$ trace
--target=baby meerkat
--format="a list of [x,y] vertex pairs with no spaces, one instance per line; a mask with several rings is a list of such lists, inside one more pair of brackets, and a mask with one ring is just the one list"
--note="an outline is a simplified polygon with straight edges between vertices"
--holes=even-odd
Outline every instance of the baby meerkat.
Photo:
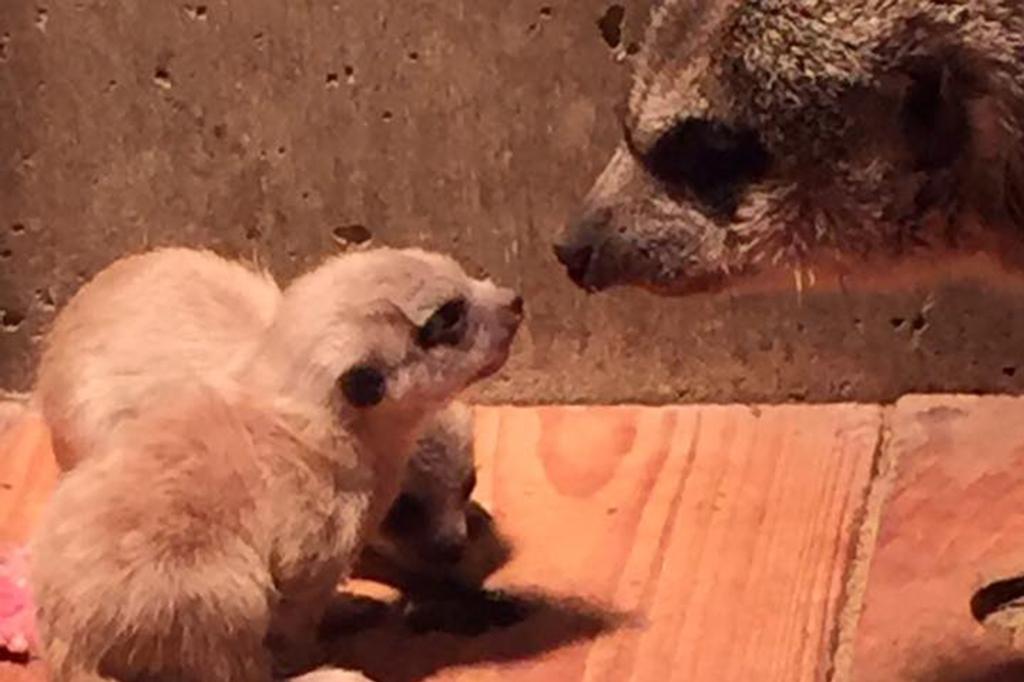
[[62,479],[33,547],[31,575],[44,651],[55,680],[271,680],[278,673],[291,673],[306,654],[334,588],[352,566],[367,528],[377,525],[395,496],[421,420],[458,391],[502,366],[521,318],[522,302],[513,292],[470,278],[449,258],[420,251],[377,250],[336,258],[290,285],[279,302],[274,319],[232,378],[204,386],[198,377],[151,402],[101,455],[87,458]]
[[460,402],[453,402],[430,418],[418,440],[407,467],[401,492],[366,548],[355,570],[358,576],[385,582],[401,589],[414,599],[421,594],[432,596],[451,591],[478,589],[486,578],[510,557],[507,541],[497,533],[490,515],[471,499],[477,480],[473,448],[473,412],[470,406]]
[[[32,401],[52,429],[55,453],[62,468],[68,470],[97,449],[109,448],[121,431],[167,391],[200,378],[208,384],[231,376],[272,321],[282,293],[270,276],[207,252],[181,248],[167,248],[125,258],[100,273],[76,294],[58,316],[46,340]],[[442,563],[464,547],[466,536],[466,486],[473,471],[471,410],[455,403],[427,419],[427,430],[414,452],[400,503],[392,516],[408,529],[385,530],[373,545],[402,567],[433,571],[444,567],[428,565],[431,559]],[[410,527],[411,509],[419,518],[414,529]],[[408,501],[423,502],[414,511]]]

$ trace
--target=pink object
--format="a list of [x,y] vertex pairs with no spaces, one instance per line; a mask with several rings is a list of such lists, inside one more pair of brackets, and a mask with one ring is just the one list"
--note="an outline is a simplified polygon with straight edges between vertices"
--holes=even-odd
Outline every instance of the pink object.
[[0,649],[16,655],[28,654],[36,651],[38,643],[34,618],[34,609],[27,578],[28,562],[28,550],[25,546],[12,549],[0,550]]

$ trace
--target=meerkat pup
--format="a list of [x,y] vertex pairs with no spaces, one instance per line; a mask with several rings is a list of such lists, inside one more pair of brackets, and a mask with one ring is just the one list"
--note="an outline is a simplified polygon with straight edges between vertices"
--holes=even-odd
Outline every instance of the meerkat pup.
[[[45,343],[31,402],[51,427],[56,458],[64,470],[114,442],[121,431],[167,391],[200,378],[209,384],[232,376],[272,321],[282,293],[270,275],[202,250],[168,248],[120,259],[85,285],[59,314]],[[472,448],[472,412],[465,404],[453,403],[431,416],[411,458],[402,493],[385,527],[370,543],[377,555],[404,573],[439,575],[455,570],[466,547],[468,525],[480,528],[480,513],[467,505],[476,480]],[[477,574],[482,563],[478,551],[472,563]]]
[[274,319],[233,378],[206,385],[197,378],[148,402],[108,449],[83,461],[62,479],[34,545],[30,570],[44,652],[56,680],[267,680],[294,671],[311,650],[316,628],[335,588],[354,562],[366,530],[378,524],[398,491],[404,467],[424,417],[470,383],[497,370],[504,362],[522,314],[522,301],[510,291],[470,278],[449,258],[420,251],[378,250],[336,258],[291,285],[279,301]]
[[[164,394],[199,377],[208,384],[230,378],[271,323],[282,293],[270,275],[205,251],[177,248],[166,248],[120,259],[86,284],[59,314],[46,340],[31,401],[24,395],[5,396],[0,405],[0,431],[7,406],[14,420],[24,414],[26,401],[50,424],[57,461],[66,472],[94,452],[108,448],[134,419]],[[500,559],[502,550],[484,512],[462,497],[463,484],[452,483],[473,473],[471,416],[467,408],[454,405],[427,419],[427,433],[413,454],[402,499],[423,502],[417,510],[423,519],[371,540],[374,577],[402,588],[428,578],[478,584]],[[17,557],[0,554],[0,564],[10,566],[9,588],[0,592],[0,629],[0,647],[21,653],[36,638],[26,623],[31,602],[21,580],[22,548],[16,548]],[[465,562],[428,561],[423,549],[435,543],[464,544],[467,525],[474,529],[474,542]]]
[[370,541],[356,570],[357,575],[394,585],[416,598],[419,594],[478,589],[486,578],[510,557],[510,547],[497,531],[489,514],[471,499],[477,480],[473,446],[473,409],[465,403],[453,402],[429,419],[408,463],[401,492]]

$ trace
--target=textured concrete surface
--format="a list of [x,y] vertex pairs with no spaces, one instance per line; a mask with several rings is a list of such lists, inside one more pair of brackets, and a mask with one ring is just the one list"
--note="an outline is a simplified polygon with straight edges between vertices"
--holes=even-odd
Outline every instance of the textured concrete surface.
[[203,4],[84,0],[57,3],[8,0],[0,4],[0,386],[23,388],[28,384],[40,332],[81,281],[121,254],[160,244],[208,245],[225,254],[258,259],[284,280],[351,242],[425,245],[455,253],[469,264],[523,289],[531,316],[512,362],[478,397],[486,400],[524,402],[886,400],[908,391],[1010,391],[1024,387],[1024,298],[1012,288],[954,279],[874,292],[835,290],[665,300],[630,291],[589,298],[571,286],[550,255],[550,240],[587,190],[619,136],[613,107],[625,96],[631,55],[647,18],[649,0],[613,5],[606,0],[510,3],[493,0],[392,0],[369,3],[211,0]]

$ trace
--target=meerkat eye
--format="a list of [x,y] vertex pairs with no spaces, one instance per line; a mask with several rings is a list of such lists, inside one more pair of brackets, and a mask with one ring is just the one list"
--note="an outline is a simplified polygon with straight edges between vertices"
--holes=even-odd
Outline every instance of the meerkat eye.
[[690,118],[679,122],[659,138],[643,158],[644,165],[653,176],[667,185],[687,188],[704,204],[716,212],[730,213],[735,210],[736,195],[745,185],[762,177],[767,170],[770,158],[754,130],[735,128],[719,122]]
[[406,535],[414,533],[425,525],[427,517],[427,507],[425,503],[414,496],[404,492],[396,500],[390,509],[383,523],[384,527],[389,531],[398,535]]
[[357,365],[347,371],[339,377],[338,384],[342,393],[347,401],[353,406],[362,408],[371,407],[378,404],[384,399],[387,389],[387,380],[383,373],[377,368],[367,365]]
[[463,484],[462,495],[464,500],[468,500],[471,496],[477,485],[477,475],[474,470],[466,479]]
[[417,331],[417,344],[423,348],[428,349],[441,345],[454,346],[461,342],[466,331],[468,306],[464,298],[455,298],[441,305]]

